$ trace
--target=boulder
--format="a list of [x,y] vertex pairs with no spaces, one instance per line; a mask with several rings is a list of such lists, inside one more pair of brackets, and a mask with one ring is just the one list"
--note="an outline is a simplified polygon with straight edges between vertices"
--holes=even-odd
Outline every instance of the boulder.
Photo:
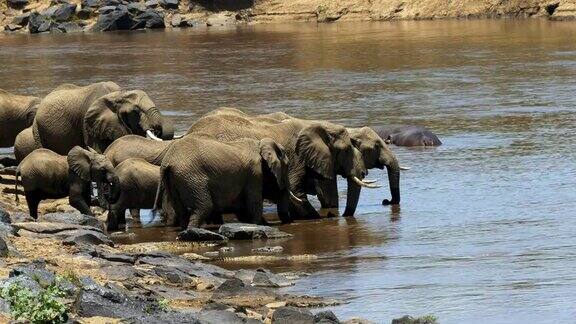
[[[30,1],[26,0],[7,0],[7,3],[9,7],[19,9],[24,7],[28,5]],[[3,162],[2,164],[4,164]]]
[[[43,215],[39,216],[38,221],[44,222],[57,223],[71,224],[89,226],[98,228],[101,230],[105,229],[103,223],[93,216],[85,215],[78,213],[50,213]],[[80,26],[74,23],[73,23],[63,23],[59,25],[59,28],[67,29],[69,24],[70,24],[69,28],[80,28]],[[71,24],[75,24],[72,27]]]
[[292,307],[280,307],[273,312],[271,323],[274,324],[315,324],[315,318],[313,314],[309,311],[304,309],[299,309]]
[[113,246],[114,244],[107,236],[101,233],[92,231],[81,230],[77,230],[70,233],[66,233],[66,237],[62,240],[62,244],[67,245],[96,245],[103,244]]
[[17,267],[11,270],[8,277],[14,277],[25,276],[29,278],[33,278],[40,286],[40,287],[45,288],[53,284],[56,279],[56,277],[53,272],[50,271],[45,268],[45,262],[41,260],[37,260],[32,263]]
[[124,30],[128,30],[134,25],[134,21],[127,10],[116,10],[104,15],[100,15],[96,23],[91,30],[95,31],[103,31]]
[[147,9],[145,12],[137,16],[136,15],[134,26],[133,24],[132,29],[137,29],[146,28],[150,29],[165,28],[165,26],[163,14],[153,9]]
[[109,252],[102,248],[98,246],[90,246],[88,247],[84,247],[83,251],[89,255],[93,257],[104,259],[112,262],[116,262],[132,264],[136,263],[136,256],[131,255],[123,253],[115,253]]
[[0,257],[7,257],[9,254],[9,250],[8,246],[6,242],[3,238],[0,237]]
[[402,316],[404,317],[393,319],[391,323],[394,324],[436,324],[437,322],[435,318],[426,316],[424,317],[415,318],[411,316],[407,315]]
[[252,239],[271,239],[286,238],[294,236],[293,235],[281,231],[276,228],[260,225],[240,223],[229,223],[222,225],[219,229],[219,233],[224,236],[228,238],[233,240]]
[[32,33],[40,33],[49,31],[55,24],[47,17],[36,12],[33,12],[30,16],[29,22],[28,24],[29,32]]
[[[25,26],[28,24],[30,16],[30,12],[14,17],[12,20],[12,24],[14,24],[20,26]],[[0,213],[1,215],[1,210]],[[0,220],[1,222],[1,218]]]
[[38,294],[41,290],[42,289],[39,283],[33,279],[27,276],[19,276],[15,277],[10,277],[0,282],[0,289],[3,289],[8,287],[14,284],[16,284],[20,285],[20,287],[29,289],[33,294]]
[[229,305],[249,307],[253,307],[257,304],[264,305],[277,301],[280,297],[276,293],[268,289],[250,286],[245,284],[241,279],[235,278],[231,279],[228,279],[215,289],[211,300]]
[[340,324],[340,322],[336,315],[331,311],[330,310],[327,310],[316,313],[314,316],[315,318],[315,322],[318,324]]
[[[82,27],[76,23],[72,22],[65,22],[58,25],[58,29],[64,33],[68,33],[81,32],[83,31]],[[96,221],[90,225],[92,226],[101,226],[103,225],[96,220],[94,220]]]
[[179,0],[159,0],[159,4],[164,8],[167,9],[178,9],[179,5]]
[[7,238],[7,236],[16,234],[16,229],[9,224],[4,223],[0,223],[0,238]]
[[174,267],[158,266],[154,268],[155,274],[171,283],[176,284],[186,284],[192,282],[192,277],[186,273]]
[[79,225],[73,224],[57,223],[47,222],[22,222],[18,223],[14,223],[13,226],[18,230],[24,230],[36,233],[45,234],[55,234],[66,231],[80,230],[84,230],[98,232],[102,233],[103,231],[98,228],[90,226]]
[[65,22],[71,20],[74,15],[76,11],[76,4],[65,3],[57,6],[56,5],[56,9],[54,12],[51,16],[54,21],[59,22]]
[[171,21],[171,26],[174,27],[183,27],[185,26],[185,22],[182,18],[180,14],[176,14],[172,16]]
[[116,10],[118,8],[115,6],[106,6],[102,7],[97,11],[101,14],[107,14],[111,13],[111,12]]
[[128,4],[127,9],[130,13],[137,16],[145,12],[146,10],[147,9],[145,4],[139,2],[136,2]]
[[199,313],[198,318],[201,323],[212,324],[242,324],[246,323],[244,318],[242,318],[235,313],[231,311],[225,310],[206,310],[208,311],[203,311]]
[[217,233],[205,229],[197,228],[193,228],[185,230],[179,233],[177,239],[183,241],[221,241],[226,240],[226,237]]
[[100,1],[98,0],[82,0],[81,2],[81,6],[83,9],[88,8],[96,8],[100,6]]
[[89,19],[91,16],[93,12],[93,10],[89,8],[81,8],[77,13],[77,17],[81,19]]
[[255,273],[252,280],[252,285],[258,287],[271,287],[275,288],[291,286],[295,284],[284,277],[281,276],[264,269],[258,269]]

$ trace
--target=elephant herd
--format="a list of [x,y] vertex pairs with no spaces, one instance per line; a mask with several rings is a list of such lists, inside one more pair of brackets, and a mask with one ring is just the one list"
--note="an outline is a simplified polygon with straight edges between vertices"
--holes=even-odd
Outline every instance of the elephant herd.
[[[123,89],[113,82],[99,82],[87,86],[61,85],[43,98],[16,95],[0,90],[0,147],[14,146],[14,153],[17,161],[15,190],[22,185],[31,216],[37,218],[40,200],[68,197],[70,204],[84,214],[91,215],[90,205],[97,205],[108,210],[107,229],[116,231],[124,222],[127,208],[135,218],[140,209],[153,209],[162,215],[166,225],[187,228],[222,223],[222,214],[233,212],[240,221],[260,224],[267,223],[263,217],[263,200],[276,203],[278,217],[284,224],[296,219],[313,219],[321,217],[309,201],[307,195],[316,195],[323,208],[338,208],[337,175],[346,178],[348,183],[346,207],[343,216],[354,216],[362,187],[378,188],[374,181],[365,179],[369,169],[387,169],[391,198],[382,200],[384,205],[400,203],[400,164],[388,144],[392,143],[401,146],[436,146],[442,144],[434,134],[418,126],[382,128],[351,128],[325,121],[300,119],[281,112],[251,116],[235,108],[220,108],[201,117],[180,137],[174,137],[174,127],[144,91]],[[92,183],[96,183],[98,196],[93,198]]]

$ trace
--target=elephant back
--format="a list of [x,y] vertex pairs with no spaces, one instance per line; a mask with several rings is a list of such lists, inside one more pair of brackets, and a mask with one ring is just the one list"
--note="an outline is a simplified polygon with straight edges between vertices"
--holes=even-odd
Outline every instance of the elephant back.
[[119,88],[114,82],[102,82],[82,87],[70,85],[65,85],[57,88],[49,94],[40,102],[33,127],[33,132],[35,140],[42,144],[41,146],[52,150],[59,154],[67,154],[70,149],[77,145],[84,146],[83,133],[83,119],[86,112],[93,102],[104,95],[113,91],[117,91]]
[[68,164],[65,157],[47,149],[37,149],[25,157],[19,165],[18,170],[21,176],[22,184],[26,191],[40,190],[45,192],[56,193],[61,193],[63,187],[67,187],[68,181]]
[[24,129],[31,125],[36,111],[36,107],[40,100],[38,97],[17,95],[0,89],[0,129],[2,130],[0,133],[0,147],[8,147],[13,146],[16,136]]

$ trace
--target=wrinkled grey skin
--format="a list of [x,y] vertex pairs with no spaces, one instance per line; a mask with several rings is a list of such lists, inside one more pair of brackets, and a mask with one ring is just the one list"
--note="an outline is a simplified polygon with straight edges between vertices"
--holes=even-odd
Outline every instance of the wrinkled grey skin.
[[32,125],[36,111],[40,102],[40,98],[31,96],[20,96],[0,89],[0,147],[9,147],[13,146],[17,135],[26,128]]
[[36,149],[41,148],[40,144],[36,142],[34,138],[33,133],[32,127],[28,127],[20,132],[16,137],[14,144],[14,153],[17,163],[21,162],[26,156]]
[[102,155],[85,150],[79,147],[74,147],[68,156],[62,156],[50,150],[41,148],[31,153],[18,165],[15,185],[17,193],[18,179],[20,175],[31,217],[36,219],[38,215],[38,205],[41,200],[62,198],[69,196],[69,204],[85,215],[92,215],[89,207],[93,181],[100,185],[105,195],[109,197],[116,194],[118,189],[118,181],[111,163]]
[[163,158],[167,151],[170,144],[174,141],[163,141],[161,142],[135,135],[126,135],[114,141],[106,150],[104,154],[112,163],[115,166],[130,158],[140,158],[154,165],[160,166]]
[[440,146],[442,143],[436,134],[421,126],[413,125],[406,125],[404,126],[378,126],[373,128],[381,138],[395,145],[400,146],[412,147],[423,146]]
[[35,141],[45,148],[51,149],[59,154],[66,154],[73,146],[90,147],[101,153],[116,139],[127,134],[134,134],[145,137],[147,129],[160,137],[164,137],[163,130],[164,121],[162,116],[152,101],[145,92],[138,90],[125,91],[113,82],[100,82],[82,87],[68,84],[58,87],[43,99],[39,106],[33,126],[33,133]]
[[116,166],[115,172],[118,177],[120,188],[118,197],[110,197],[113,199],[109,201],[109,211],[107,221],[107,231],[118,230],[120,224],[126,224],[125,217],[126,209],[131,209],[132,218],[138,217],[136,220],[139,222],[139,209],[153,209],[155,198],[160,178],[160,167],[149,163],[144,160],[136,158],[131,158],[122,162]]
[[[361,128],[348,128],[351,140],[356,149],[360,152],[365,166],[367,170],[375,168],[387,168],[392,200],[384,199],[382,204],[386,205],[393,204],[395,205],[400,203],[400,190],[399,186],[400,177],[398,160],[385,142],[371,129],[367,127]],[[313,183],[308,184],[308,194],[316,194],[321,204],[322,208],[330,209],[339,207],[339,201],[336,177],[331,179],[314,179]],[[224,107],[209,113],[213,115],[219,115],[232,114],[238,116],[244,116],[250,120],[264,122],[270,124],[276,124],[281,123],[286,120],[299,120],[283,112],[277,112],[253,116],[249,116],[240,110],[233,108]],[[343,216],[353,216],[357,206],[361,190],[360,186],[352,180],[348,179],[347,204]]]
[[163,211],[167,214],[173,214],[175,219],[167,223],[175,222],[183,228],[197,227],[211,220],[212,215],[219,215],[223,213],[235,213],[241,221],[259,224],[266,222],[262,216],[263,199],[271,199],[276,201],[279,215],[283,222],[289,222],[288,203],[289,196],[288,185],[288,161],[282,147],[271,139],[265,138],[261,140],[244,139],[225,143],[209,138],[189,135],[173,143],[163,159],[160,174],[161,179],[155,201],[155,210],[161,205]]
[[347,130],[341,126],[326,122],[320,122],[291,119],[278,123],[268,122],[260,122],[241,115],[236,112],[228,113],[221,111],[203,117],[190,127],[187,134],[193,134],[212,137],[222,141],[229,141],[241,138],[247,138],[260,139],[269,137],[284,147],[289,161],[289,168],[290,190],[302,201],[290,200],[290,209],[291,217],[297,219],[313,219],[321,217],[307,199],[307,193],[312,193],[315,189],[310,187],[308,182],[313,179],[333,180],[338,175],[348,178],[356,177],[362,180],[366,173],[361,154],[354,148]]

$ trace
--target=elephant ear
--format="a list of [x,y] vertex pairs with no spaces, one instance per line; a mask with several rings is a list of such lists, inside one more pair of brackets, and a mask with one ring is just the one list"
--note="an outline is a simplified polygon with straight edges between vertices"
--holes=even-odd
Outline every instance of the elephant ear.
[[275,142],[269,138],[265,138],[260,141],[260,154],[263,160],[265,161],[277,180],[277,183],[280,189],[283,189],[287,187],[287,174],[288,170],[287,165],[288,164],[286,155],[285,155],[283,147]]
[[301,130],[297,137],[296,148],[296,152],[299,156],[301,160],[306,166],[311,168],[326,179],[332,179],[334,172],[334,164],[331,151],[329,145],[331,145],[331,137],[323,126],[319,124],[313,124]]
[[92,153],[78,146],[76,146],[69,151],[67,158],[69,169],[80,178],[85,181],[91,181],[91,172],[90,174],[91,166],[91,157]]

